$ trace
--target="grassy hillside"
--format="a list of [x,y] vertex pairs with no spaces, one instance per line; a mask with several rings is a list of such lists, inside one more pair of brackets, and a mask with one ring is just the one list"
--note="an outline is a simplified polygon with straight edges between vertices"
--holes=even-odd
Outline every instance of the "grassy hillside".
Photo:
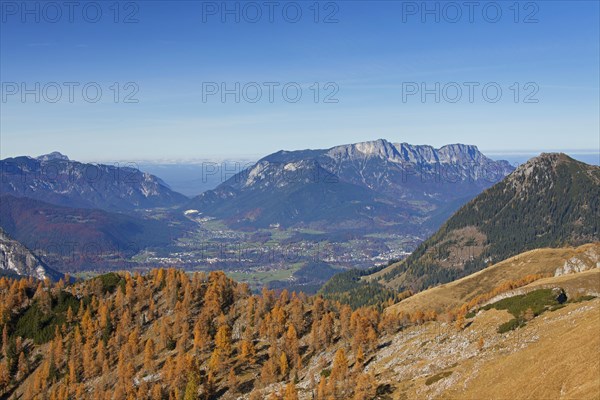
[[[409,313],[419,310],[431,308],[438,312],[458,307],[479,295],[490,292],[495,288],[507,282],[519,280],[527,275],[537,274],[554,276],[555,272],[567,263],[571,264],[584,265],[589,268],[594,268],[600,260],[600,243],[593,243],[580,246],[575,248],[571,247],[555,249],[546,248],[529,251],[513,257],[458,280],[420,292],[388,308],[388,311],[398,313],[402,311]],[[538,281],[529,285],[536,285]],[[545,279],[539,282],[549,281]]]
[[[460,324],[440,317],[436,320],[406,327],[400,333],[381,337],[379,350],[365,368],[375,376],[384,395],[378,398],[398,400],[419,399],[597,399],[600,395],[600,334],[600,299],[596,297],[579,297],[585,293],[600,293],[600,269],[594,268],[587,271],[541,279],[519,289],[528,296],[512,296],[510,291],[505,293],[506,299],[492,304]],[[517,328],[499,333],[501,327],[529,308],[536,310]],[[555,250],[543,249],[537,259],[540,263],[549,262],[560,266],[552,254]],[[567,301],[559,306],[552,294],[555,288],[564,289],[569,295]],[[590,245],[574,249],[567,249],[557,256],[563,258],[568,253],[580,256],[594,247]],[[481,272],[471,277],[475,281],[489,279]],[[527,257],[525,262],[534,263],[535,257]]]
[[600,395],[600,360],[597,356],[600,352],[600,298],[591,301],[569,304],[563,308],[545,313],[535,318],[522,328],[502,334],[497,332],[497,327],[513,318],[507,311],[491,310],[480,313],[471,322],[469,326],[461,330],[442,322],[433,322],[407,329],[401,334],[391,338],[386,347],[379,352],[367,368],[380,381],[389,383],[389,399],[400,400],[417,399],[560,399],[597,399]]

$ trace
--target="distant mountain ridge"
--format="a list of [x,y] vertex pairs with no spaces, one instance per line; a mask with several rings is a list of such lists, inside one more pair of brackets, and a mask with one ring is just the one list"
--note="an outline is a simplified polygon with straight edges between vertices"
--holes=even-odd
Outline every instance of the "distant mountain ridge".
[[449,145],[436,149],[431,146],[415,146],[404,143],[394,143],[381,139],[374,141],[345,145],[320,150],[280,151],[265,157],[249,168],[225,181],[214,190],[206,192],[194,198],[186,207],[196,209],[210,216],[224,219],[236,226],[265,226],[276,224],[283,226],[344,227],[371,227],[395,225],[405,225],[409,230],[429,220],[442,220],[463,203],[502,178],[513,170],[508,162],[490,160],[475,147],[461,144]]
[[171,207],[184,203],[188,198],[171,190],[160,178],[143,172],[130,165],[118,165],[90,164],[73,161],[58,151],[35,158],[24,156],[0,160],[0,169],[2,176],[0,182],[0,194],[10,194],[15,196],[32,198],[57,205],[82,208],[96,208],[112,211],[126,211],[138,208]]
[[551,153],[541,155],[528,161],[499,183],[488,189],[461,208],[433,235],[416,249],[409,258],[382,271],[378,281],[394,288],[420,290],[432,285],[448,282],[482,269],[490,264],[498,262],[525,251],[537,248],[571,246],[600,241],[600,168],[577,161],[564,154]]

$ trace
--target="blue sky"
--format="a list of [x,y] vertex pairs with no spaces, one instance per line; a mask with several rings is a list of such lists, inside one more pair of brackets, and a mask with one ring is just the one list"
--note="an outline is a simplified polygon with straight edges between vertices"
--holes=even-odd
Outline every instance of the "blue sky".
[[[254,10],[242,2],[229,2],[227,8],[240,11],[223,15],[222,2],[169,1],[109,2],[93,3],[83,12],[84,1],[69,20],[67,5],[59,1],[62,17],[42,2],[27,2],[33,13],[22,15],[21,2],[2,2],[0,73],[2,85],[0,156],[35,155],[57,150],[79,160],[144,160],[255,156],[283,149],[321,148],[378,138],[436,146],[458,142],[475,144],[485,151],[598,151],[600,146],[599,103],[600,10],[598,1],[554,1],[522,2],[515,8],[513,2],[480,2],[469,22],[469,10],[456,1],[462,14],[456,23],[456,11],[445,2],[428,2],[426,6],[440,13],[422,15],[422,2],[374,1],[302,2],[279,2],[270,21],[269,10],[260,0],[262,16],[253,24]],[[233,95],[206,95],[206,90],[224,84],[231,89],[240,84],[240,102],[236,103]],[[86,101],[81,88],[91,83],[103,91],[97,103]],[[291,98],[299,86],[303,95],[297,103],[286,101],[282,88],[286,84]],[[31,94],[21,97],[22,85],[35,91],[38,82],[40,102]],[[432,93],[421,99],[421,88],[435,89],[437,82],[440,101]],[[65,82],[77,83],[70,103]],[[54,104],[54,82],[60,86],[63,94]],[[274,84],[273,101],[269,102],[267,81]],[[262,97],[253,104],[256,84],[262,89]],[[137,104],[123,101],[136,90]],[[472,102],[465,81],[474,85]],[[102,15],[92,24],[98,3]],[[297,8],[303,14],[292,24]],[[495,96],[496,88],[502,89],[502,97]],[[136,23],[124,23],[127,16]],[[463,96],[457,99],[457,85]]]

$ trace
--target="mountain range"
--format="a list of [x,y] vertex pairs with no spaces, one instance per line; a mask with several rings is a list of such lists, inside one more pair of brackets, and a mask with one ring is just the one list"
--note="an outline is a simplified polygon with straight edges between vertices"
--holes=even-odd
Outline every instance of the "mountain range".
[[[287,241],[299,241],[302,247],[315,240],[347,243],[361,239],[360,250],[373,255],[397,250],[389,247],[384,238],[365,238],[367,234],[385,234],[418,240],[432,232],[460,206],[513,170],[507,161],[494,161],[486,157],[474,146],[455,144],[436,149],[431,146],[415,146],[404,143],[392,143],[382,139],[319,150],[281,151],[269,155],[220,184],[216,189],[207,191],[191,200],[174,191],[158,177],[138,170],[134,165],[87,164],[71,160],[63,154],[56,152],[34,158],[25,156],[0,160],[0,225],[5,231],[41,256],[51,265],[64,271],[87,269],[126,268],[133,266],[130,259],[136,252],[152,247],[167,255],[177,238],[189,237],[187,251],[193,250],[197,222],[190,220],[183,211],[198,210],[202,217],[213,217],[223,221],[232,230],[252,232],[263,229],[309,228],[320,234],[293,232]],[[342,246],[332,258],[347,261],[350,256]],[[190,253],[189,266],[201,255]],[[101,257],[85,257],[89,252],[102,253]],[[208,234],[209,239],[220,235],[219,231]],[[362,262],[370,263],[368,256]],[[354,244],[349,251],[358,249]]]
[[[57,152],[36,158],[22,157],[2,160],[2,178],[0,210],[0,226],[15,239],[52,261],[51,265],[67,270],[107,264],[126,268],[130,256],[146,248],[167,248],[194,227],[190,220],[182,216],[181,210],[195,209],[204,215],[221,219],[233,229],[252,230],[273,227],[311,228],[326,231],[360,232],[359,236],[350,235],[354,240],[367,233],[393,232],[399,234],[429,235],[447,219],[439,230],[417,248],[407,260],[392,265],[379,273],[376,281],[390,288],[418,290],[461,277],[520,252],[543,246],[575,245],[599,239],[597,217],[600,175],[599,168],[576,161],[563,154],[543,154],[514,170],[506,161],[494,161],[486,157],[474,146],[455,144],[438,148],[389,142],[382,139],[319,150],[280,151],[265,157],[249,168],[235,175],[218,186],[190,200],[170,189],[157,177],[127,168],[116,170],[111,166],[78,163]],[[57,246],[73,243],[80,247],[75,258],[71,252],[57,251]],[[90,263],[80,257],[99,248],[104,256]],[[103,171],[97,180],[85,178],[90,170]],[[140,209],[154,207],[168,208],[164,213]],[[124,172],[138,180],[122,180]]]
[[486,157],[474,146],[455,144],[436,149],[430,146],[415,146],[404,143],[392,143],[382,139],[374,141],[340,146],[322,150],[280,151],[265,157],[249,168],[235,175],[217,187],[194,198],[185,206],[210,216],[222,219],[234,227],[265,227],[273,225],[288,227],[304,226],[319,229],[389,229],[412,231],[421,226],[436,227],[462,204],[515,169],[507,161],[494,161]]
[[170,189],[160,178],[141,171],[132,164],[119,165],[93,164],[72,161],[58,151],[35,158],[24,156],[0,160],[0,169],[2,176],[0,183],[0,193],[31,198],[57,205],[80,208],[96,208],[111,211],[126,211],[140,208],[171,207],[184,203],[188,198]]

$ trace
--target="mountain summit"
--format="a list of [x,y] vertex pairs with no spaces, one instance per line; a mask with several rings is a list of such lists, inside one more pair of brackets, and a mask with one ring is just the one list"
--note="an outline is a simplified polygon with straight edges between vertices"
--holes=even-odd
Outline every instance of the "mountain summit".
[[44,161],[69,161],[69,158],[65,155],[64,155],[57,151],[55,151],[38,157],[37,156],[37,160]]

